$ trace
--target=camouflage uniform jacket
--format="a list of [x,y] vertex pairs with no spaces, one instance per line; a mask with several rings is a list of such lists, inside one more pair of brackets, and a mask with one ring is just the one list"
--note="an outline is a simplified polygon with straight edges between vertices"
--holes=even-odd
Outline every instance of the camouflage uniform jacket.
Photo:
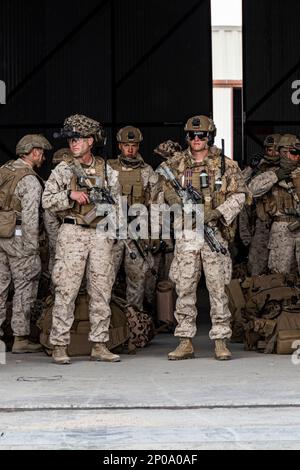
[[[71,184],[74,174],[71,168],[67,162],[63,161],[53,170],[45,186],[45,190],[42,199],[43,208],[49,210],[53,213],[60,213],[59,215],[63,216],[63,212],[73,208],[75,203],[68,197],[68,193],[71,189]],[[118,180],[118,174],[107,164],[107,184],[113,198],[117,201],[120,191]],[[100,157],[93,157],[93,162],[89,168],[91,171],[95,166],[95,161]]]
[[[266,212],[265,201],[265,197],[256,198],[251,207],[246,206],[243,210],[240,215],[239,222],[239,233],[242,240],[244,242],[250,243],[255,231],[256,220],[259,219],[266,223],[270,223],[270,218]],[[250,182],[257,176],[271,170],[275,169],[274,163],[264,160],[263,159],[255,169],[254,169],[249,166],[245,168],[242,172],[243,177],[245,182],[249,187]]]
[[[248,186],[253,194],[254,198],[260,198],[264,196],[266,203],[268,212],[272,217],[277,216],[282,216],[286,215],[284,208],[289,209],[296,208],[296,202],[293,197],[289,192],[289,184],[285,181],[279,181],[275,172],[279,167],[273,167],[273,169],[263,173],[254,178]],[[298,168],[291,173],[291,177],[299,177],[300,169]]]
[[[248,165],[242,172],[243,177],[247,185],[248,184],[249,184],[252,179],[257,176],[267,171],[273,170],[276,168],[276,164],[273,162],[267,160],[263,160],[258,164],[257,168],[252,168]],[[279,166],[277,166],[278,170]]]

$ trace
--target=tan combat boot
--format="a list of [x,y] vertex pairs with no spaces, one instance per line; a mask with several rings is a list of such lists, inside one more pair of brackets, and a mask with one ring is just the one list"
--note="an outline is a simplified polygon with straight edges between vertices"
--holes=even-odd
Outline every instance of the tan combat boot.
[[12,353],[17,354],[29,353],[33,353],[42,351],[42,346],[39,344],[33,343],[29,341],[27,336],[15,336],[13,345],[12,349]]
[[93,361],[114,362],[120,362],[120,356],[112,353],[109,351],[105,343],[94,343],[91,354],[91,358],[89,358]]
[[67,353],[67,346],[62,346],[56,345],[53,350],[52,357],[52,361],[57,364],[61,365],[70,364],[71,362],[69,357]]
[[180,342],[176,349],[168,354],[168,359],[171,360],[178,360],[189,359],[194,358],[194,350],[192,342],[193,341],[189,338],[180,338]]
[[218,339],[219,340],[215,340],[215,358],[218,360],[230,360],[231,358],[231,353],[226,344],[226,340]]

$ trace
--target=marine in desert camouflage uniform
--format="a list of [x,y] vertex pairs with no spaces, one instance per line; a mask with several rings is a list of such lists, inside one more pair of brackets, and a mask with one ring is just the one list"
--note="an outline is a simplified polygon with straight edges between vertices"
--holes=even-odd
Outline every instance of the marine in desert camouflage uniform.
[[[39,345],[31,343],[28,339],[30,332],[30,313],[37,296],[38,283],[41,270],[41,262],[39,254],[39,233],[40,207],[42,192],[42,181],[33,169],[40,168],[44,161],[44,151],[52,148],[47,139],[40,135],[26,135],[17,144],[16,153],[19,158],[15,161],[10,161],[0,168],[0,182],[1,186],[0,199],[0,222],[2,235],[0,235],[0,327],[6,318],[6,302],[11,281],[13,281],[14,289],[12,319],[11,324],[14,336],[13,353],[24,353],[35,352],[41,349]],[[6,220],[9,215],[17,219],[12,221]],[[9,229],[6,234],[2,231],[5,227]]]
[[[156,183],[158,178],[151,166],[145,163],[139,152],[140,143],[144,140],[140,130],[131,126],[126,126],[117,133],[117,140],[119,148],[121,152],[117,159],[108,161],[109,165],[118,172],[122,195],[127,197],[127,203],[129,207],[135,204],[139,204],[148,205],[152,188]],[[153,262],[150,251],[148,254],[147,261],[142,258],[132,241],[128,238],[127,242],[135,256],[135,260],[130,256],[129,251],[125,249],[124,240],[120,240],[113,246],[115,271],[116,277],[124,257],[124,264],[126,276],[126,299],[129,304],[136,306],[139,310],[143,310],[143,304],[145,293],[145,288],[146,276],[149,269]]]
[[[52,278],[55,290],[55,302],[53,310],[53,321],[50,337],[50,341],[54,347],[53,354],[53,361],[59,364],[70,364],[70,359],[67,352],[67,347],[70,342],[70,332],[74,319],[75,302],[85,273],[90,301],[89,305],[90,327],[89,339],[93,344],[91,356],[92,360],[115,362],[119,361],[120,357],[111,353],[105,346],[109,339],[109,328],[111,313],[109,305],[114,277],[112,250],[113,241],[96,230],[97,226],[101,219],[95,211],[95,204],[90,201],[90,195],[88,188],[100,182],[111,190],[111,195],[117,199],[119,186],[116,173],[110,166],[106,167],[103,158],[93,156],[92,149],[94,143],[104,139],[103,130],[99,123],[83,115],[74,115],[65,120],[62,136],[67,136],[72,156],[67,158],[55,168],[46,184],[43,196],[43,207],[58,215],[63,220],[59,231],[56,246],[55,264],[53,269]],[[88,187],[83,187],[82,174]]]
[[[264,197],[255,199],[255,203],[250,207],[245,207],[239,217],[239,230],[241,239],[246,247],[250,244],[248,259],[248,270],[251,276],[266,274],[268,269],[268,245],[272,220],[270,216],[266,213],[264,201]],[[279,158],[278,145],[281,135],[279,134],[274,134],[266,137],[264,144],[264,155],[257,155],[252,160],[253,163],[243,171],[243,175],[247,184],[255,177],[271,169],[275,170],[279,168]]]
[[300,151],[300,141],[295,135],[289,134],[284,134],[277,145],[280,153],[280,166],[255,177],[249,184],[249,188],[255,198],[259,198],[264,197],[265,205],[267,214],[271,217],[272,223],[269,242],[268,246],[269,252],[268,266],[271,272],[286,274],[293,272],[296,264],[298,265],[298,271],[300,275],[300,226],[295,228],[295,224],[299,219],[298,215],[299,203]]
[[[175,283],[178,297],[176,306],[175,317],[178,323],[175,332],[175,336],[180,338],[179,346],[169,354],[168,359],[173,360],[185,359],[194,357],[192,339],[196,334],[196,320],[197,316],[196,297],[198,283],[203,269],[210,298],[212,327],[210,333],[210,339],[215,341],[215,358],[221,360],[230,359],[231,355],[225,341],[231,338],[231,319],[225,287],[231,281],[231,260],[228,250],[226,255],[212,251],[206,241],[184,238],[176,240],[174,259],[171,267],[170,278]],[[204,208],[204,222],[214,228],[216,237],[224,247],[228,247],[228,239],[232,232],[232,224],[244,205],[247,197],[251,198],[242,177],[241,171],[236,163],[226,157],[222,165],[221,151],[213,145],[216,129],[214,123],[210,118],[201,115],[189,119],[185,127],[187,135],[188,149],[167,162],[183,185],[192,184],[195,189],[202,192],[205,201]],[[167,184],[164,192],[165,200],[171,205],[179,202],[174,191]],[[208,177],[208,186],[205,190],[200,183],[200,174],[205,170]]]

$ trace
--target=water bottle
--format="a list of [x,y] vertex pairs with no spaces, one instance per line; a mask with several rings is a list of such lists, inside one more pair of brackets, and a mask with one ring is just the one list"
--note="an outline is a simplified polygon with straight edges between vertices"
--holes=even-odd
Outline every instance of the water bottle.
[[203,170],[200,175],[200,183],[201,189],[205,189],[209,187],[209,178],[207,172],[204,170]]

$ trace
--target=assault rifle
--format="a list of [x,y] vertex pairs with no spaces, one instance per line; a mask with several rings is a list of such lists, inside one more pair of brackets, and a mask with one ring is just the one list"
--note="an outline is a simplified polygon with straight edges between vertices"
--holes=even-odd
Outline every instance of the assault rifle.
[[[97,204],[107,204],[111,206],[116,206],[117,204],[110,192],[105,186],[103,181],[99,177],[87,176],[80,163],[76,160],[74,160],[74,164],[70,167],[78,178],[79,186],[86,187],[88,191],[89,200],[96,206],[82,218],[88,226],[90,224],[98,217],[97,212]],[[148,265],[153,276],[157,276],[157,272],[153,267],[148,257],[149,253],[148,247],[143,247],[141,238],[137,238],[135,234],[131,232],[129,225],[128,227],[128,236],[132,241],[141,257]],[[136,254],[130,247],[127,241],[123,240],[125,246],[132,260],[136,260]],[[122,217],[118,218],[123,226],[126,227],[128,222]],[[118,230],[115,225],[116,233]],[[113,223],[113,217],[110,222]]]
[[[203,198],[201,194],[190,184],[185,188],[183,188],[179,181],[178,181],[170,168],[166,163],[162,163],[157,171],[161,175],[166,178],[165,179],[171,183],[181,200],[183,205],[193,203],[196,207],[196,213],[200,214],[198,205],[203,203]],[[204,224],[204,238],[206,242],[210,248],[212,252],[222,253],[223,255],[227,255],[227,250],[217,239],[213,228],[209,226]]]

